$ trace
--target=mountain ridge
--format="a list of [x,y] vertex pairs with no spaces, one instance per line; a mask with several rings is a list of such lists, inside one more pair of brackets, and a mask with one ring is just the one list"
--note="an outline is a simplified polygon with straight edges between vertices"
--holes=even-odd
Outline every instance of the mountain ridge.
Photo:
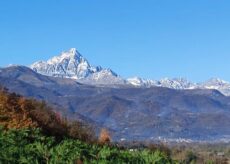
[[158,80],[145,79],[138,77],[129,78],[125,79],[120,76],[116,73],[110,69],[106,68],[102,68],[101,66],[93,66],[78,52],[76,48],[72,48],[68,51],[62,52],[59,56],[55,56],[47,61],[39,61],[34,63],[29,67],[34,71],[43,75],[50,76],[75,79],[77,82],[94,85],[108,85],[112,86],[119,85],[130,85],[136,87],[165,87],[175,89],[215,89],[219,91],[226,96],[230,96],[230,83],[226,81],[222,80],[218,78],[213,78],[205,82],[198,83],[191,82],[186,79],[182,78],[172,78],[174,79],[165,78]]
[[10,92],[15,92],[27,97],[34,98],[48,102],[69,119],[82,119],[93,123],[101,127],[106,127],[112,130],[114,140],[149,140],[166,139],[166,141],[174,141],[178,142],[185,141],[218,141],[229,142],[230,130],[229,128],[230,124],[230,97],[225,96],[216,90],[210,89],[197,89],[187,90],[173,89],[162,87],[136,87],[129,85],[122,85],[122,87],[112,87],[109,85],[101,87],[94,85],[90,85],[79,83],[74,79],[46,76],[39,74],[27,67],[16,66],[5,68],[0,71],[0,85],[8,88]]

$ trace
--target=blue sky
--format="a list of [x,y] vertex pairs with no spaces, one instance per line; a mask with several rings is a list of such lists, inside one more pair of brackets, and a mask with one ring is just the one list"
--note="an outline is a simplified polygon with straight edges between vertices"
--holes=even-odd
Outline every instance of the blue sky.
[[45,60],[59,53],[72,47],[76,47],[90,62],[93,65],[100,65],[104,67],[109,67],[119,74],[125,77],[138,76],[146,78],[159,79],[163,77],[184,77],[190,80],[199,82],[214,77],[219,77],[230,81],[230,0],[193,0],[191,1],[179,0],[118,0],[114,1],[110,0],[41,0],[37,1],[25,0],[2,0],[0,3],[0,66],[6,66],[9,64],[17,64],[28,65],[38,60]]

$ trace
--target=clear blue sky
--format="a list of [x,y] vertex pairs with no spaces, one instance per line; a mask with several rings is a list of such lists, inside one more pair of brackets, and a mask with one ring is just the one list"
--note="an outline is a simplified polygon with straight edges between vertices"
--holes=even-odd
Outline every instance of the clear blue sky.
[[5,66],[9,64],[17,64],[28,65],[38,60],[44,60],[72,47],[76,47],[93,65],[100,65],[104,67],[108,67],[124,77],[137,76],[148,78],[158,79],[164,77],[184,77],[197,82],[213,77],[219,77],[230,81],[230,0],[192,0],[188,1],[182,0],[97,0],[7,0],[0,0],[0,66]]

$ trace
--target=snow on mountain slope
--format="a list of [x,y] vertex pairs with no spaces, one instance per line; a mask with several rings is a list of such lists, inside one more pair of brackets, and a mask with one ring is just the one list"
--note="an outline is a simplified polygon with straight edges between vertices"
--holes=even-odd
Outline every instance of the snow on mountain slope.
[[230,96],[230,83],[226,81],[222,80],[218,78],[213,78],[203,83],[199,84],[199,86],[197,87],[204,89],[215,89],[219,91],[225,95]]
[[84,78],[77,80],[78,82],[86,84],[95,85],[107,85],[111,86],[116,85],[125,85],[126,83],[126,81],[122,78],[116,74],[116,73],[109,69],[102,69],[101,71],[97,72],[94,73],[90,75],[86,78]]
[[46,62],[47,61],[40,61],[35,63],[31,65],[31,68],[35,71],[41,74],[49,76],[61,77],[78,79],[85,78],[91,74],[97,72],[101,71],[103,69],[100,67],[92,67],[86,59],[74,48],[73,48],[68,51],[61,53],[61,55],[60,56],[56,56],[50,59]]
[[222,89],[228,88],[230,87],[230,83],[226,81],[222,80],[218,78],[213,78],[205,82],[200,84],[200,86],[205,88],[208,89],[215,89],[224,88]]
[[70,78],[75,79],[80,82],[93,85],[128,85],[136,87],[165,87],[175,89],[215,89],[219,91],[225,95],[230,96],[230,83],[216,78],[211,79],[207,82],[196,84],[198,83],[193,83],[185,79],[181,78],[176,78],[172,79],[166,78],[160,80],[156,80],[144,79],[137,77],[132,78],[124,79],[117,75],[116,73],[109,69],[104,69],[99,66],[95,67],[89,64],[89,63],[75,48],[71,48],[69,51],[63,52],[58,56],[53,57],[47,61],[42,61],[36,62],[29,67],[36,72],[48,76],[60,77],[65,78]]
[[175,89],[194,89],[196,86],[196,84],[192,83],[185,79],[181,78],[177,78],[173,79],[165,78],[158,81],[156,80],[143,79],[138,77],[133,77],[135,78],[131,78],[127,79],[127,83],[128,83],[135,86],[142,87],[149,87],[153,86],[160,87],[165,87]]
[[168,79],[170,78],[165,78],[159,81],[159,86],[164,87],[175,89],[192,89],[196,88],[196,84],[194,83],[189,82],[187,79],[180,78]]
[[132,86],[139,87],[164,87],[174,89],[214,89],[219,91],[223,94],[227,96],[230,96],[230,83],[226,81],[217,78],[213,78],[205,82],[201,83],[193,83],[185,79],[181,78],[175,78],[173,79],[165,78],[158,81],[156,80],[143,79],[138,77],[133,77],[135,78],[130,78],[126,80],[127,84],[134,85]]
[[122,79],[115,73],[112,70],[108,69],[103,69],[103,68],[99,66],[95,67],[90,65],[88,61],[74,48],[71,48],[69,51],[63,52],[58,56],[56,56],[52,58],[47,61],[42,61],[36,62],[29,67],[35,71],[35,72],[48,76],[60,77],[65,78],[70,78],[85,82],[86,83],[90,83],[94,84],[96,81],[96,84],[106,84],[108,80],[113,80],[114,82],[119,81]]
[[144,79],[138,77],[134,77],[132,78],[128,78],[126,81],[127,84],[130,84],[137,87],[145,87],[158,86],[159,84],[159,82],[154,80]]

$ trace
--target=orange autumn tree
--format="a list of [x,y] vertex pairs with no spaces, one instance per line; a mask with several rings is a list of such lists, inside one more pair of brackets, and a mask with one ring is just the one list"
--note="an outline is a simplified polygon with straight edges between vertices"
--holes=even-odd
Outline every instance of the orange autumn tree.
[[102,128],[99,136],[99,143],[104,144],[109,144],[111,141],[111,136],[108,130],[104,128]]
[[8,91],[6,89],[2,88],[0,88],[0,125],[7,129],[12,128],[17,128],[15,129],[21,128],[32,127],[36,127],[36,123],[32,122],[31,118],[28,116],[29,112],[29,106],[30,102],[24,98],[14,93],[8,93]]
[[92,142],[96,141],[96,137],[93,128],[89,125],[78,120],[70,121],[65,117],[63,117],[61,113],[56,111],[44,101],[39,101],[32,99],[26,98],[17,94],[8,92],[8,90],[0,86],[0,127],[2,127],[6,130],[14,128],[14,129],[35,128],[39,128],[47,135],[55,136],[56,138],[60,139],[67,136],[73,138],[88,142]]

